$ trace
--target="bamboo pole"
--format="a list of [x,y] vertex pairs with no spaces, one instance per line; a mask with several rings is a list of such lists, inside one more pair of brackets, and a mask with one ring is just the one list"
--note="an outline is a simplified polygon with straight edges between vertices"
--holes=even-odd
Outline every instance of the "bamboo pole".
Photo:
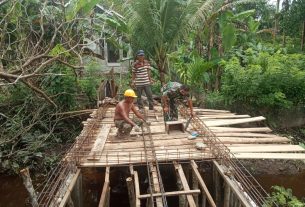
[[105,178],[105,180],[101,196],[99,204],[99,207],[107,207],[109,203],[109,198],[108,198],[110,190],[109,183],[110,183],[109,179],[110,173],[110,167],[106,167]]
[[[198,181],[196,175],[196,174],[193,170],[191,174],[192,176],[192,188],[195,189],[199,189],[198,186]],[[193,195],[196,206],[198,206],[198,195]]]
[[237,184],[232,181],[227,175],[225,175],[223,167],[220,165],[215,161],[213,161],[214,166],[215,168],[220,174],[223,178],[226,183],[230,186],[230,190],[231,190],[234,197],[236,197],[236,199],[240,200],[240,201],[244,207],[250,207],[252,206],[249,202],[247,198],[246,198],[244,194],[237,185]]
[[22,177],[23,181],[23,183],[29,194],[31,203],[33,207],[38,207],[38,200],[37,195],[34,189],[30,175],[29,170],[28,168],[25,168],[21,170],[20,173]]
[[141,204],[139,196],[140,196],[140,193],[139,180],[137,171],[134,171],[134,177],[135,191],[136,199],[135,203],[135,207],[140,207]]
[[220,177],[217,171],[216,167],[213,167],[213,174],[214,190],[214,194],[215,202],[216,206],[220,206],[221,200],[221,188],[220,181],[221,183]]
[[157,197],[162,197],[163,195],[167,197],[172,196],[185,195],[200,194],[200,190],[196,189],[197,190],[190,190],[178,191],[174,191],[162,193],[153,193],[152,195],[150,194],[144,194],[139,196],[140,199],[144,199],[152,197],[150,196]]
[[224,198],[224,207],[229,207],[230,201],[230,188],[228,184],[226,183],[225,183]]
[[133,183],[133,181],[132,177],[128,177],[126,180],[128,192],[129,198],[129,203],[131,207],[134,207],[135,205],[135,191]]
[[[190,190],[189,186],[181,165],[176,162],[174,162],[174,165],[176,170],[178,174],[178,177],[180,177],[181,183],[183,187],[184,190]],[[186,195],[186,196],[188,203],[189,207],[196,207],[196,205],[194,199],[192,195]]]
[[[199,172],[197,168],[198,168],[198,167],[194,160],[191,160],[191,165],[192,169],[196,176],[200,186],[203,194],[204,196],[203,195],[203,200],[209,199],[208,200],[211,207],[216,207],[216,205],[211,195],[208,190],[208,189]],[[205,205],[206,201],[203,201],[205,207]]]

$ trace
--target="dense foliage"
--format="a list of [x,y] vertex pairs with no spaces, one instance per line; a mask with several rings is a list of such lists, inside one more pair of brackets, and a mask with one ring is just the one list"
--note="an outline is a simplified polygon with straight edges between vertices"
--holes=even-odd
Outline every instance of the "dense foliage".
[[299,54],[282,54],[280,51],[273,54],[266,52],[258,52],[250,48],[246,50],[242,56],[234,56],[227,61],[223,61],[224,72],[222,78],[222,88],[221,92],[223,95],[227,104],[237,104],[240,106],[244,106],[253,107],[250,109],[259,109],[268,111],[299,106],[303,106],[305,103],[305,55]]
[[283,188],[285,187],[277,186],[272,186],[272,189],[273,191],[270,198],[268,199],[266,204],[262,207],[271,207],[275,206],[282,207],[304,207],[305,205],[305,203],[299,200],[292,194],[292,190],[288,188],[288,189]]
[[[27,166],[40,172],[47,172],[58,160],[79,133],[81,128],[81,118],[64,114],[70,111],[91,108],[96,105],[96,90],[102,78],[95,63],[94,58],[101,58],[90,49],[89,44],[101,40],[100,27],[112,32],[113,26],[108,24],[112,19],[101,14],[94,17],[91,13],[98,0],[87,0],[71,1],[70,3],[49,1],[26,0],[22,1],[13,0],[0,2],[0,89],[0,171],[18,172],[22,168]],[[113,24],[118,23],[113,20]]]

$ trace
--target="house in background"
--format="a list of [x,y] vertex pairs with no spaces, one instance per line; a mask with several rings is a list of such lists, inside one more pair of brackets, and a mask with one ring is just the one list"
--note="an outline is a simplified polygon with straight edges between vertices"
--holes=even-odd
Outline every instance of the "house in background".
[[[100,37],[95,39],[99,39],[99,42],[88,39],[83,40],[88,44],[85,48],[89,49],[100,57],[91,57],[84,60],[85,67],[92,67],[92,61],[97,68],[94,68],[102,74],[109,73],[113,69],[114,73],[126,74],[130,66],[133,61],[132,52],[130,45],[124,41],[124,37],[118,37],[113,35],[111,30],[104,29],[104,30]],[[97,4],[95,10],[95,14],[118,18],[122,22],[124,22],[124,17],[114,11],[105,9],[102,5]]]

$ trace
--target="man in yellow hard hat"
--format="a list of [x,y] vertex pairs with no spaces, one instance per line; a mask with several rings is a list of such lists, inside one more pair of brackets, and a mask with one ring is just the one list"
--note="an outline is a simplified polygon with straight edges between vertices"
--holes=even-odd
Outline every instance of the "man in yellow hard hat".
[[[144,122],[145,122],[144,116],[140,113],[138,112],[133,103],[134,103],[134,99],[138,97],[136,96],[135,92],[131,89],[127,89],[124,94],[124,100],[118,103],[115,109],[114,121],[115,125],[118,129],[117,133],[117,137],[122,138],[129,136],[131,131],[134,126],[137,132],[138,131],[140,130],[140,125]],[[132,110],[134,113],[140,120],[133,120],[129,118],[129,114]]]

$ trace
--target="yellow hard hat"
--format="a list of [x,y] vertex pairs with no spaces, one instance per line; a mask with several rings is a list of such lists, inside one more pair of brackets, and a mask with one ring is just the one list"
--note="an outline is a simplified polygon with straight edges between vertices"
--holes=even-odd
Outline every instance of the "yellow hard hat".
[[136,98],[137,97],[134,91],[135,90],[129,89],[128,89],[124,92],[124,96],[127,97],[131,97]]

